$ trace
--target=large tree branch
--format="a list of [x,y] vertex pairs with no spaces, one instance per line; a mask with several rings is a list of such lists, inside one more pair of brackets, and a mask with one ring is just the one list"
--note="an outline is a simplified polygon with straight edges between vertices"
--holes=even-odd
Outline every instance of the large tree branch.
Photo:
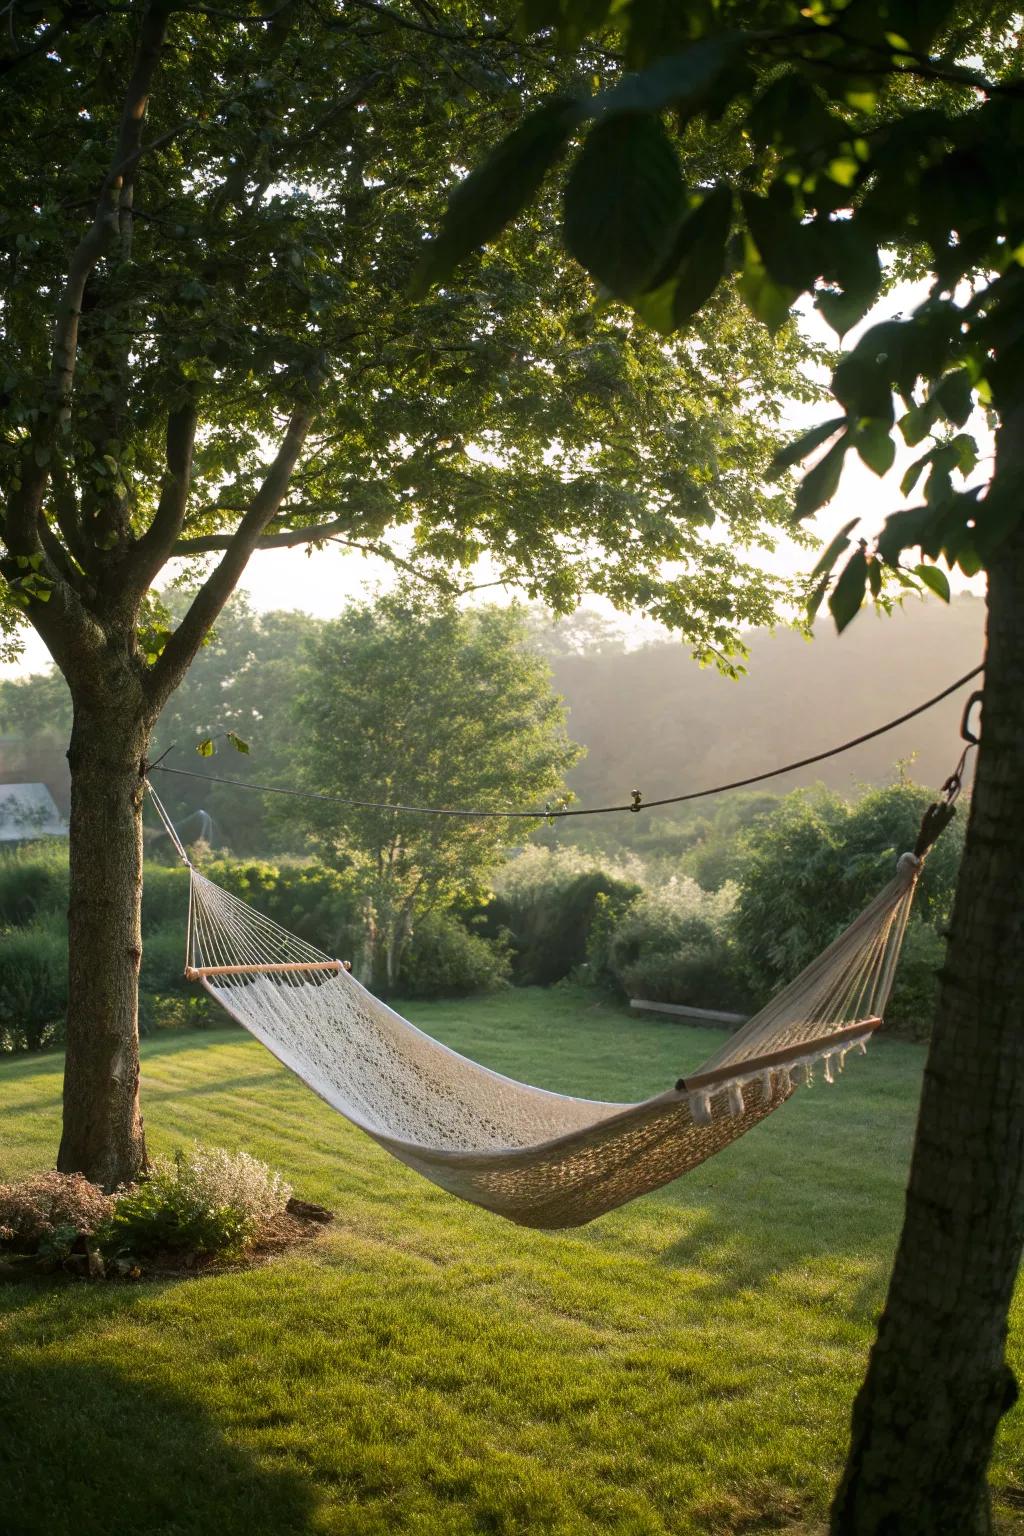
[[250,506],[227,544],[224,555],[202,587],[150,673],[149,693],[158,709],[178,684],[224,605],[233,592],[249,558],[256,548],[266,527],[278,512],[312,422],[312,406],[305,404],[294,410],[277,454]]
[[[419,580],[438,587],[456,596],[477,590],[479,586],[499,585],[504,583],[486,583],[460,588],[446,577],[426,571],[413,561],[403,558],[387,545],[376,541],[364,541],[345,536],[345,532],[351,525],[352,517],[350,512],[329,522],[303,526],[263,535],[255,543],[254,552],[296,547],[306,544],[329,542],[379,558]],[[218,534],[181,539],[174,545],[173,555],[187,557],[229,548],[233,534]]]
[[192,461],[198,419],[195,401],[189,398],[188,403],[169,413],[166,434],[166,469],[156,510],[149,527],[138,540],[126,563],[126,573],[131,583],[144,590],[150,585],[160,568],[175,550],[174,546],[183,525],[191,480]]
[[51,503],[57,524],[65,544],[76,562],[85,571],[89,554],[89,550],[82,533],[77,496],[65,462],[59,454],[52,460],[50,480]]
[[131,184],[134,168],[142,151],[141,138],[145,112],[167,28],[169,12],[167,5],[149,4],[143,16],[133,70],[125,95],[117,145],[98,197],[93,221],[72,255],[59,307],[52,348],[51,391],[58,421],[68,417],[78,349],[79,323],[86,284],[107,246],[119,233],[121,199]]
[[[351,526],[352,518],[351,513],[335,518],[329,522],[297,527],[261,535],[254,545],[255,551],[297,547],[303,544],[323,542],[345,532]],[[226,550],[230,547],[234,533],[179,538],[171,551],[173,556],[189,556]]]
[[59,539],[45,516],[39,519],[38,525],[42,547],[49,562],[67,584],[77,592],[81,591],[86,581],[74,560]]

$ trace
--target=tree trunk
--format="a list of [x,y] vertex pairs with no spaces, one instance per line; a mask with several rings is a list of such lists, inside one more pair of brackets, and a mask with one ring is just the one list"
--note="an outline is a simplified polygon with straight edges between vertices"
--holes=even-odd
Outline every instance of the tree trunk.
[[1018,532],[1000,549],[989,579],[988,640],[983,711],[983,737],[936,1021],[926,1067],[903,1231],[868,1373],[854,1408],[849,1460],[832,1511],[833,1536],[964,1536],[991,1531],[986,1473],[999,1420],[1016,1399],[1016,1385],[1003,1356],[1008,1312],[1024,1242],[1024,628],[1024,532]]
[[63,1133],[57,1161],[60,1171],[82,1173],[108,1190],[136,1178],[147,1164],[139,1101],[138,982],[141,957],[142,835],[141,815],[143,784],[140,771],[148,743],[149,723],[141,710],[83,707],[77,703],[68,757],[71,769],[69,943],[69,987]]

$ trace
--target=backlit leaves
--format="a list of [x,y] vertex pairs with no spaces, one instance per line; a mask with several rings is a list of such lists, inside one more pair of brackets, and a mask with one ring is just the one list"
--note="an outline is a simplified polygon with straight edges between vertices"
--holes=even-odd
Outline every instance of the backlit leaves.
[[838,630],[842,632],[852,620],[861,607],[868,582],[869,572],[867,556],[864,547],[859,547],[852,555],[843,569],[828,599],[828,606]]

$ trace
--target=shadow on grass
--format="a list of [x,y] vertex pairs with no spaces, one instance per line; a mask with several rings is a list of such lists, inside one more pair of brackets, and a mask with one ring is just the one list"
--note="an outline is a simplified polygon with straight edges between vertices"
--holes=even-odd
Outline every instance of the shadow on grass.
[[217,1077],[204,1083],[162,1086],[146,1078],[146,1063],[143,1061],[142,1088],[146,1103],[177,1100],[184,1101],[208,1095],[229,1094],[246,1089],[261,1088],[271,1094],[280,1095],[282,1090],[291,1086],[279,1074],[266,1070],[246,1076],[226,1077]]
[[873,1127],[850,1122],[831,1128],[824,1116],[794,1115],[787,1125],[760,1129],[741,1145],[724,1150],[719,1160],[651,1198],[666,1207],[677,1206],[685,1217],[679,1236],[658,1252],[656,1262],[669,1268],[697,1268],[724,1297],[760,1287],[788,1269],[853,1264],[862,1273],[861,1299],[871,1306],[889,1268],[902,1217],[909,1139],[883,1163],[872,1145]]
[[50,1098],[33,1098],[20,1105],[5,1105],[3,1109],[4,1119],[12,1119],[19,1116],[34,1115],[51,1111],[55,1113],[62,1108],[62,1097],[58,1095]]
[[24,1078],[42,1077],[48,1068],[55,1075],[63,1072],[64,1052],[62,1047],[49,1047],[41,1051],[25,1052],[0,1056],[5,1082],[16,1082]]
[[225,1440],[217,1425],[181,1392],[139,1380],[106,1364],[21,1361],[5,1363],[0,1411],[0,1508],[5,1536],[237,1536],[263,1530],[286,1536],[309,1531],[312,1501],[306,1481],[290,1469],[263,1466]]

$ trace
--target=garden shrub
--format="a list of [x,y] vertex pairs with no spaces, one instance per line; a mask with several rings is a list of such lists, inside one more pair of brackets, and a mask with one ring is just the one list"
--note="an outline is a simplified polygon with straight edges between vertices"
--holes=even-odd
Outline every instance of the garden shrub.
[[144,871],[142,914],[142,926],[144,936],[161,929],[175,927],[183,936],[187,920],[189,900],[189,871],[182,865],[166,866],[147,860]]
[[592,955],[592,967],[625,995],[726,1011],[746,1011],[751,999],[731,938],[731,919],[736,890],[728,884],[716,893],[705,892],[693,879],[673,877],[664,887],[644,893],[608,924],[596,929]]
[[634,963],[622,965],[621,984],[625,996],[740,1014],[752,1012],[749,992],[730,952],[720,942],[706,947],[683,949],[676,953],[653,951],[643,954]]
[[203,874],[295,935],[339,958],[350,958],[362,934],[362,924],[358,904],[345,874],[314,860],[283,860],[279,862],[218,858],[204,865]]
[[[892,876],[899,854],[914,846],[921,816],[932,795],[927,791],[902,779],[894,785],[869,792],[852,805],[823,790],[794,792],[783,799],[774,813],[758,821],[745,836],[734,930],[753,991],[762,998],[772,995],[828,946]],[[929,854],[919,883],[914,916],[886,1020],[893,1030],[918,1038],[927,1033],[936,994],[933,972],[942,959],[938,929],[948,920],[963,844],[963,818],[955,820]]]
[[913,915],[906,932],[892,992],[885,1014],[886,1029],[905,1038],[926,1041],[929,1037],[939,995],[939,973],[945,959],[945,944],[939,932],[919,916]]
[[530,846],[501,870],[492,900],[482,912],[486,933],[495,934],[505,931],[510,935],[513,949],[512,976],[518,985],[549,985],[565,978],[586,962],[591,928],[603,898],[620,907],[639,894],[641,887],[634,875],[639,863],[609,867],[606,862],[572,849],[553,850]]
[[29,925],[48,917],[65,916],[68,903],[68,851],[66,842],[50,839],[26,844],[0,853],[0,928]]
[[141,1035],[148,1035],[157,1030],[194,1029],[199,1030],[230,1027],[231,1019],[216,1002],[195,983],[183,983],[187,991],[161,992],[139,991],[139,1027]]
[[0,1239],[23,1251],[35,1251],[45,1240],[67,1235],[74,1237],[93,1234],[110,1219],[114,1209],[114,1200],[80,1174],[45,1172],[12,1183],[0,1184]]
[[67,992],[67,931],[51,919],[20,928],[12,928],[0,934],[0,1051],[38,1050],[58,1040],[62,1034]]
[[140,992],[156,994],[182,992],[193,986],[184,978],[186,930],[183,922],[181,926],[172,926],[153,931],[144,936],[142,960],[140,971]]
[[[42,1048],[61,1039],[67,992],[66,915],[68,896],[67,846],[37,843],[0,855],[0,1053]],[[220,858],[204,865],[211,877],[285,927],[334,954],[348,959],[361,932],[344,877],[311,860],[278,863]],[[146,861],[142,917],[143,955],[140,976],[140,1026],[144,1032],[166,1025],[205,1027],[214,1018],[226,1022],[206,997],[184,979],[185,939],[188,908],[188,870]],[[466,990],[457,979],[450,991]]]
[[450,913],[432,913],[419,919],[401,962],[397,990],[403,997],[424,999],[465,995],[494,990],[507,984],[512,969],[508,944],[500,938],[489,939],[473,932]]
[[225,1257],[236,1257],[264,1234],[273,1220],[284,1212],[292,1192],[280,1174],[247,1153],[195,1145],[189,1152],[179,1152],[173,1159],[155,1157],[144,1180],[117,1194],[111,1215],[97,1231],[97,1240],[103,1252],[113,1255],[128,1253],[142,1257],[169,1250]]

